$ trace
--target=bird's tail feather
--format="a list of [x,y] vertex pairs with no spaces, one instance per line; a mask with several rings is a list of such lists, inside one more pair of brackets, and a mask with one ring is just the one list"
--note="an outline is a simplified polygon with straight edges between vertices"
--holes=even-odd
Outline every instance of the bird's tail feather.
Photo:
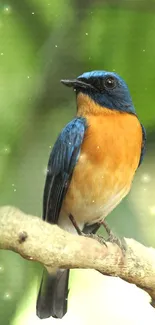
[[[54,270],[53,271],[51,275],[51,273],[49,274],[45,268],[43,275],[42,280],[37,300],[37,316],[42,319],[47,318],[51,316],[55,318],[60,318],[60,319],[64,316],[67,311],[67,306],[68,288],[69,274],[69,270],[60,269]],[[86,225],[84,228],[83,232],[87,234],[92,233],[96,233],[100,225],[99,224],[95,224],[93,225]]]
[[58,270],[57,270],[51,274],[48,273],[47,270],[44,270],[41,284],[37,300],[37,316],[42,319],[47,318],[51,316],[55,318],[62,318],[65,314],[67,310],[68,285],[69,275],[69,270],[60,269]]

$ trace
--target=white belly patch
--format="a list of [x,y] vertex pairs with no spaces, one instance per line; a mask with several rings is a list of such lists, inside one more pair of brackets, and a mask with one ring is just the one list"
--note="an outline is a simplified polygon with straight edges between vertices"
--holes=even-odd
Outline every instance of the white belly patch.
[[[89,215],[88,220],[84,220],[89,224],[93,224],[92,223],[101,221],[103,219],[116,207],[127,194],[129,190],[130,189],[124,188],[122,190],[115,194],[112,194],[108,201],[107,200],[106,204],[99,206],[94,203],[96,202],[92,202],[95,204],[91,206],[89,210]],[[90,215],[92,215],[92,218],[90,218]]]
[[92,224],[101,220],[105,218],[120,202],[127,194],[130,188],[131,187],[127,186],[119,190],[116,186],[113,193],[111,190],[108,195],[106,200],[104,199],[104,195],[99,196],[97,200],[91,198],[95,195],[92,194],[94,194],[92,190],[90,190],[89,196],[84,197],[82,196],[80,191],[75,191],[74,194],[74,200],[70,206],[70,210],[65,212],[67,216],[69,213],[73,215],[76,221],[79,225],[87,223]]

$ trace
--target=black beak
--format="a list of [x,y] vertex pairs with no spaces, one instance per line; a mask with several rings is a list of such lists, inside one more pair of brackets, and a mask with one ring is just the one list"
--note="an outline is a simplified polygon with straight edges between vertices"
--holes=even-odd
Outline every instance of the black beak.
[[95,87],[90,84],[85,82],[81,80],[75,79],[72,80],[62,79],[61,82],[62,83],[67,86],[69,87],[73,87],[74,89],[81,88],[87,89],[91,89],[95,90]]

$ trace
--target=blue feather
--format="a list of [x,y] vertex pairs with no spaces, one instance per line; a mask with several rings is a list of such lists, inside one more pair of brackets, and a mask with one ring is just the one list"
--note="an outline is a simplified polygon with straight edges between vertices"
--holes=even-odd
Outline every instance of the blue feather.
[[138,168],[140,166],[144,158],[145,153],[146,149],[146,131],[143,125],[141,123],[142,131],[142,139],[143,137],[142,141],[141,154],[139,163]]
[[81,144],[82,144],[85,132],[87,127],[85,118],[77,117],[69,123],[66,126],[62,131],[58,137],[49,158],[48,167],[44,191],[43,210],[43,219],[49,222],[53,223],[57,223],[57,222],[62,204],[64,198],[71,180],[72,174],[80,153]]

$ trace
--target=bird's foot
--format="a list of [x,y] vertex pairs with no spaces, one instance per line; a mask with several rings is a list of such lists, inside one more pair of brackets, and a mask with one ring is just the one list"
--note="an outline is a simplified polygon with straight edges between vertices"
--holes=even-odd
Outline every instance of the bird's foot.
[[82,233],[83,236],[91,238],[96,240],[101,244],[105,245],[107,248],[106,240],[102,237],[104,236],[94,234],[92,233],[88,234]]
[[126,243],[123,237],[121,238],[118,237],[111,231],[110,237],[109,235],[107,242],[108,241],[112,243],[116,243],[114,244],[118,245],[121,250],[124,256],[126,252],[127,247],[126,244]]
[[[78,235],[91,238],[96,240],[102,244],[103,244],[107,247],[106,241],[104,239],[101,235],[97,235],[93,233],[86,233],[82,231],[81,231],[74,218],[70,213],[69,218],[72,223],[78,234]],[[99,227],[98,225],[97,229]]]
[[108,224],[104,221],[106,220],[104,220],[99,223],[102,225],[103,225],[108,235],[107,243],[108,242],[114,243],[119,246],[122,251],[122,252],[125,256],[126,248],[127,248],[126,243],[123,237],[121,238],[117,237],[112,231],[109,227]]

